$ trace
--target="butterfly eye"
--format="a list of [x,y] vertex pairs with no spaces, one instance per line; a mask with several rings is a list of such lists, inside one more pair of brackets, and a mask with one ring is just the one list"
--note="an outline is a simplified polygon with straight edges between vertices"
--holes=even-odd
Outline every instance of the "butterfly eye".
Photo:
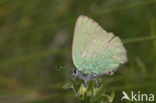
[[76,74],[77,70],[75,69],[74,68],[73,73]]

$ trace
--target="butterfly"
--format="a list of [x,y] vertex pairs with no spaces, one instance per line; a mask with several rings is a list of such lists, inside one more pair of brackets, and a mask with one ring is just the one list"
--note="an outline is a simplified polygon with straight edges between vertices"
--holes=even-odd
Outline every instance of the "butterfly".
[[76,68],[76,69],[73,70],[73,75],[83,80],[84,80],[85,83],[87,83],[87,81],[96,79],[96,77],[101,76],[106,74],[110,74],[114,72],[120,65],[126,63],[127,61],[127,52],[118,36],[114,36],[113,33],[109,32],[107,32],[97,23],[92,19],[86,16],[82,15],[80,15],[77,20],[75,26],[73,39],[72,48],[72,56],[73,62]]

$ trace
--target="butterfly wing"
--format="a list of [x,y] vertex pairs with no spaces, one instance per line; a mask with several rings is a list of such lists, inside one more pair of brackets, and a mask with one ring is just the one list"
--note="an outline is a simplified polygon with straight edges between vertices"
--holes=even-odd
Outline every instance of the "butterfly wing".
[[122,43],[119,37],[115,37],[112,33],[109,33],[103,30],[103,29],[101,26],[91,19],[85,16],[83,16],[81,15],[78,19],[76,23],[73,40],[72,51],[72,56],[74,64],[78,70],[85,74],[98,74],[98,75],[107,73],[114,70],[121,64],[126,62],[127,61],[126,52],[125,48],[124,48]]

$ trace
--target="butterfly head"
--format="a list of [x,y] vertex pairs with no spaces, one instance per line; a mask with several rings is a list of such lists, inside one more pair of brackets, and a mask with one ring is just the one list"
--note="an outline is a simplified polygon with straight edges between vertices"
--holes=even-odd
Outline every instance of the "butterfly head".
[[87,84],[88,81],[96,79],[97,75],[89,74],[85,74],[80,71],[79,70],[74,68],[73,71],[73,75],[76,79],[77,78],[81,79]]
[[75,67],[73,70],[73,76],[76,77],[77,77],[79,73],[77,69]]

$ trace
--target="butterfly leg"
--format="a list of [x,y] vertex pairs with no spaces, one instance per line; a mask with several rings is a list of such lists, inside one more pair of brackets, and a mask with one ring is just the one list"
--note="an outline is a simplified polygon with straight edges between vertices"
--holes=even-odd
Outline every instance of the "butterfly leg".
[[98,86],[99,88],[99,84],[97,78],[94,79],[96,83],[97,88]]
[[85,87],[88,87],[88,83],[86,82],[88,82],[84,77],[84,83]]

